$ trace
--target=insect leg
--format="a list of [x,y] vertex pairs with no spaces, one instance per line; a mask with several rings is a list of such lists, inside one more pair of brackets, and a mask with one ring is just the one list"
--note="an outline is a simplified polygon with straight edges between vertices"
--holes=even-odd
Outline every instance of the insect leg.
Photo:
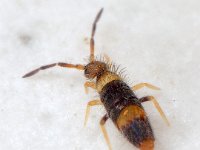
[[84,86],[85,90],[85,93],[88,94],[88,87],[93,88],[91,89],[96,89],[96,84],[93,82],[85,82]]
[[100,121],[100,126],[102,131],[107,144],[108,144],[109,150],[113,149],[111,147],[111,146],[109,138],[106,130],[104,126],[106,122],[108,119],[108,115],[106,115],[108,114],[104,115]]
[[101,15],[103,11],[103,7],[98,13],[93,23],[91,36],[90,41],[90,62],[94,61],[94,45],[95,47],[94,37],[96,29],[96,25],[101,16]]
[[139,99],[141,103],[144,102],[149,101],[153,102],[154,105],[160,114],[163,119],[167,124],[169,127],[170,125],[170,124],[162,109],[156,99],[152,96],[145,96],[147,97],[143,97]]
[[161,89],[157,87],[148,83],[140,83],[132,87],[133,90],[137,90],[142,88],[145,87],[155,90],[159,90]]
[[84,65],[78,64],[74,65],[76,64],[71,64],[59,62],[60,63],[55,63],[43,66],[40,67],[24,75],[23,78],[29,77],[37,73],[41,70],[43,70],[53,67],[57,66],[69,68],[74,68],[80,70],[84,70]]
[[102,105],[101,101],[99,100],[93,100],[89,102],[88,102],[86,110],[85,117],[84,125],[85,127],[89,116],[90,111],[90,107],[93,106],[98,105]]

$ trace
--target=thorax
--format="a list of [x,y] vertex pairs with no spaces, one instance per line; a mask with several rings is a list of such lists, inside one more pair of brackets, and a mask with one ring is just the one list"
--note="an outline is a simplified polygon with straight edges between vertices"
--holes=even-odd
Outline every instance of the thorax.
[[120,76],[113,72],[107,71],[105,72],[99,76],[97,78],[96,84],[96,88],[98,92],[99,94],[105,86],[109,83],[115,80],[122,80]]

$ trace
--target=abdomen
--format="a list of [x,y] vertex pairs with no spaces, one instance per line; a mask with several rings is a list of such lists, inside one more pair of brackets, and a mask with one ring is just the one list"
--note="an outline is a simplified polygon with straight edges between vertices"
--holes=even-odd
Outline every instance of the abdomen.
[[137,147],[141,149],[142,150],[153,150],[154,144],[154,139],[153,132],[145,112],[141,104],[138,99],[130,88],[127,84],[120,80],[115,80],[106,84],[102,89],[100,93],[100,96],[102,101],[109,116],[117,127],[128,140]]

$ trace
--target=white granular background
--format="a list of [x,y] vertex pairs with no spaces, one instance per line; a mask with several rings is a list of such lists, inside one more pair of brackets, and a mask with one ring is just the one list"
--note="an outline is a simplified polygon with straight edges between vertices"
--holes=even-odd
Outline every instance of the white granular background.
[[[89,48],[88,39],[91,33],[91,28],[93,20],[100,8],[104,6],[104,12],[98,25],[95,37],[97,55],[104,53],[110,56],[112,60],[126,69],[129,84],[133,85],[142,82],[147,82],[160,87],[162,91],[155,91],[145,88],[135,92],[139,98],[148,95],[155,96],[169,119],[171,126],[167,126],[150,101],[143,104],[153,128],[155,136],[155,150],[200,150],[200,101],[199,97],[200,83],[200,0],[170,0],[166,1],[152,0],[80,0],[1,0],[0,5],[0,150],[104,150],[108,148],[99,127],[99,121],[105,113],[104,107],[98,106],[93,107],[86,127],[83,126],[86,105],[88,101],[99,98],[95,90],[90,90],[88,96],[84,92],[83,84],[86,81],[81,71],[56,67],[39,73],[31,78],[21,79],[22,75],[40,66],[60,61],[62,62],[86,64],[89,54]],[[114,150],[136,150],[117,130],[110,120],[105,124]]]

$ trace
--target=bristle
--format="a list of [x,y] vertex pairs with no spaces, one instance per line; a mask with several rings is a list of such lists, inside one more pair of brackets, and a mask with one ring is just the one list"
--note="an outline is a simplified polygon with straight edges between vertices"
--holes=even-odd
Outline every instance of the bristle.
[[121,65],[119,65],[111,61],[108,61],[102,53],[101,55],[99,55],[95,56],[95,60],[97,61],[104,62],[107,66],[107,71],[109,71],[115,73],[117,75],[124,81],[128,84],[129,84],[129,78],[128,78],[126,73],[124,72],[126,72],[126,68],[122,68]]

